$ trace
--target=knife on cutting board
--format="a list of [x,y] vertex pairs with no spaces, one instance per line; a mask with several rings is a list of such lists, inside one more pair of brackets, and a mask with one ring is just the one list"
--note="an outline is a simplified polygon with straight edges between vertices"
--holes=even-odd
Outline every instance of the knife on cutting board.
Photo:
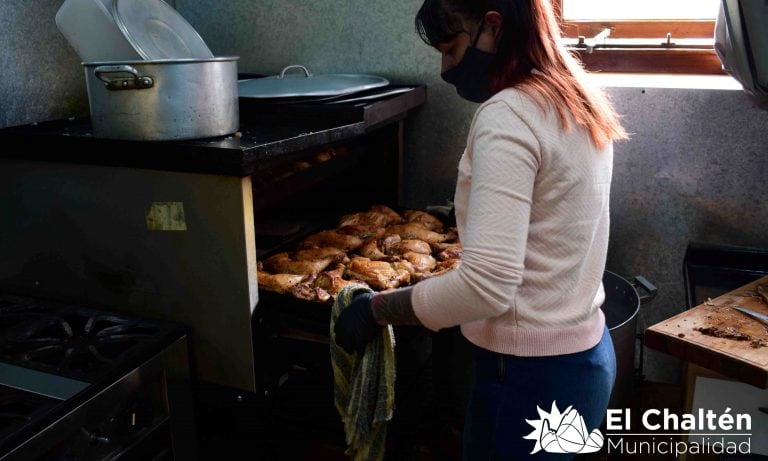
[[759,313],[741,306],[733,306],[732,309],[736,310],[757,320],[761,322],[766,325],[768,325],[768,316]]

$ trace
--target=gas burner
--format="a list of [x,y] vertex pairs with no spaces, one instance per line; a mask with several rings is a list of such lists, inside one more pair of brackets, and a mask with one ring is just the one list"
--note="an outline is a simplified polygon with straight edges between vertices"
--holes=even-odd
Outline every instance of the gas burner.
[[171,459],[194,459],[195,448],[188,443],[194,439],[194,432],[184,428],[187,412],[193,406],[189,399],[186,339],[182,326],[167,322],[102,311],[55,302],[0,293],[0,460],[73,460],[92,461],[106,459]]
[[19,324],[28,323],[43,317],[49,315],[47,311],[28,299],[11,296],[0,296],[0,331],[14,326]]
[[161,330],[152,323],[118,316],[88,311],[77,311],[59,314],[54,312],[41,314],[28,323],[20,323],[5,332],[4,341],[0,346],[0,356],[10,357],[17,363],[36,367],[46,371],[64,374],[87,374],[100,371],[141,341],[151,338]]

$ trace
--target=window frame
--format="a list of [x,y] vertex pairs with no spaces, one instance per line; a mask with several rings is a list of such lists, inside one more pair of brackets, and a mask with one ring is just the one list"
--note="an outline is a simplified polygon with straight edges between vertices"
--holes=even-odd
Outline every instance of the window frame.
[[[664,73],[721,75],[725,74],[714,48],[700,49],[685,48],[681,47],[638,49],[595,49],[590,52],[583,50],[573,50],[581,60],[589,71],[636,73]],[[580,36],[590,39],[606,28],[612,29],[610,37],[615,39],[658,38],[660,44],[666,39],[667,33],[671,33],[671,40],[680,39],[710,37],[714,36],[715,20],[657,20],[639,21],[635,20],[565,21],[562,16],[563,0],[552,0],[564,38],[576,38]]]

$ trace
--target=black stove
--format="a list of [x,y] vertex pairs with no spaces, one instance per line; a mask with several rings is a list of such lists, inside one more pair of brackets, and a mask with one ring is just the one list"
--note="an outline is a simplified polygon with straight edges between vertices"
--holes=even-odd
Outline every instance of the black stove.
[[193,459],[194,433],[190,405],[185,331],[179,325],[18,296],[0,294],[0,460],[17,460],[176,459]]

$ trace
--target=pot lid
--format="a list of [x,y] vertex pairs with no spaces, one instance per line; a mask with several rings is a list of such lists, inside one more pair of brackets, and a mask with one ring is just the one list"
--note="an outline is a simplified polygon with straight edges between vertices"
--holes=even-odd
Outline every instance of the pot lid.
[[[280,75],[254,79],[242,80],[238,82],[239,96],[251,98],[281,98],[304,97],[328,97],[345,95],[388,85],[389,81],[383,77],[361,74],[337,74],[313,75],[305,67],[297,65],[285,67]],[[300,69],[302,74],[287,74],[290,69]]]
[[142,58],[146,60],[179,59],[199,59],[212,58],[213,54],[193,27],[174,9],[162,0],[112,0],[112,14],[118,26],[125,37]]

